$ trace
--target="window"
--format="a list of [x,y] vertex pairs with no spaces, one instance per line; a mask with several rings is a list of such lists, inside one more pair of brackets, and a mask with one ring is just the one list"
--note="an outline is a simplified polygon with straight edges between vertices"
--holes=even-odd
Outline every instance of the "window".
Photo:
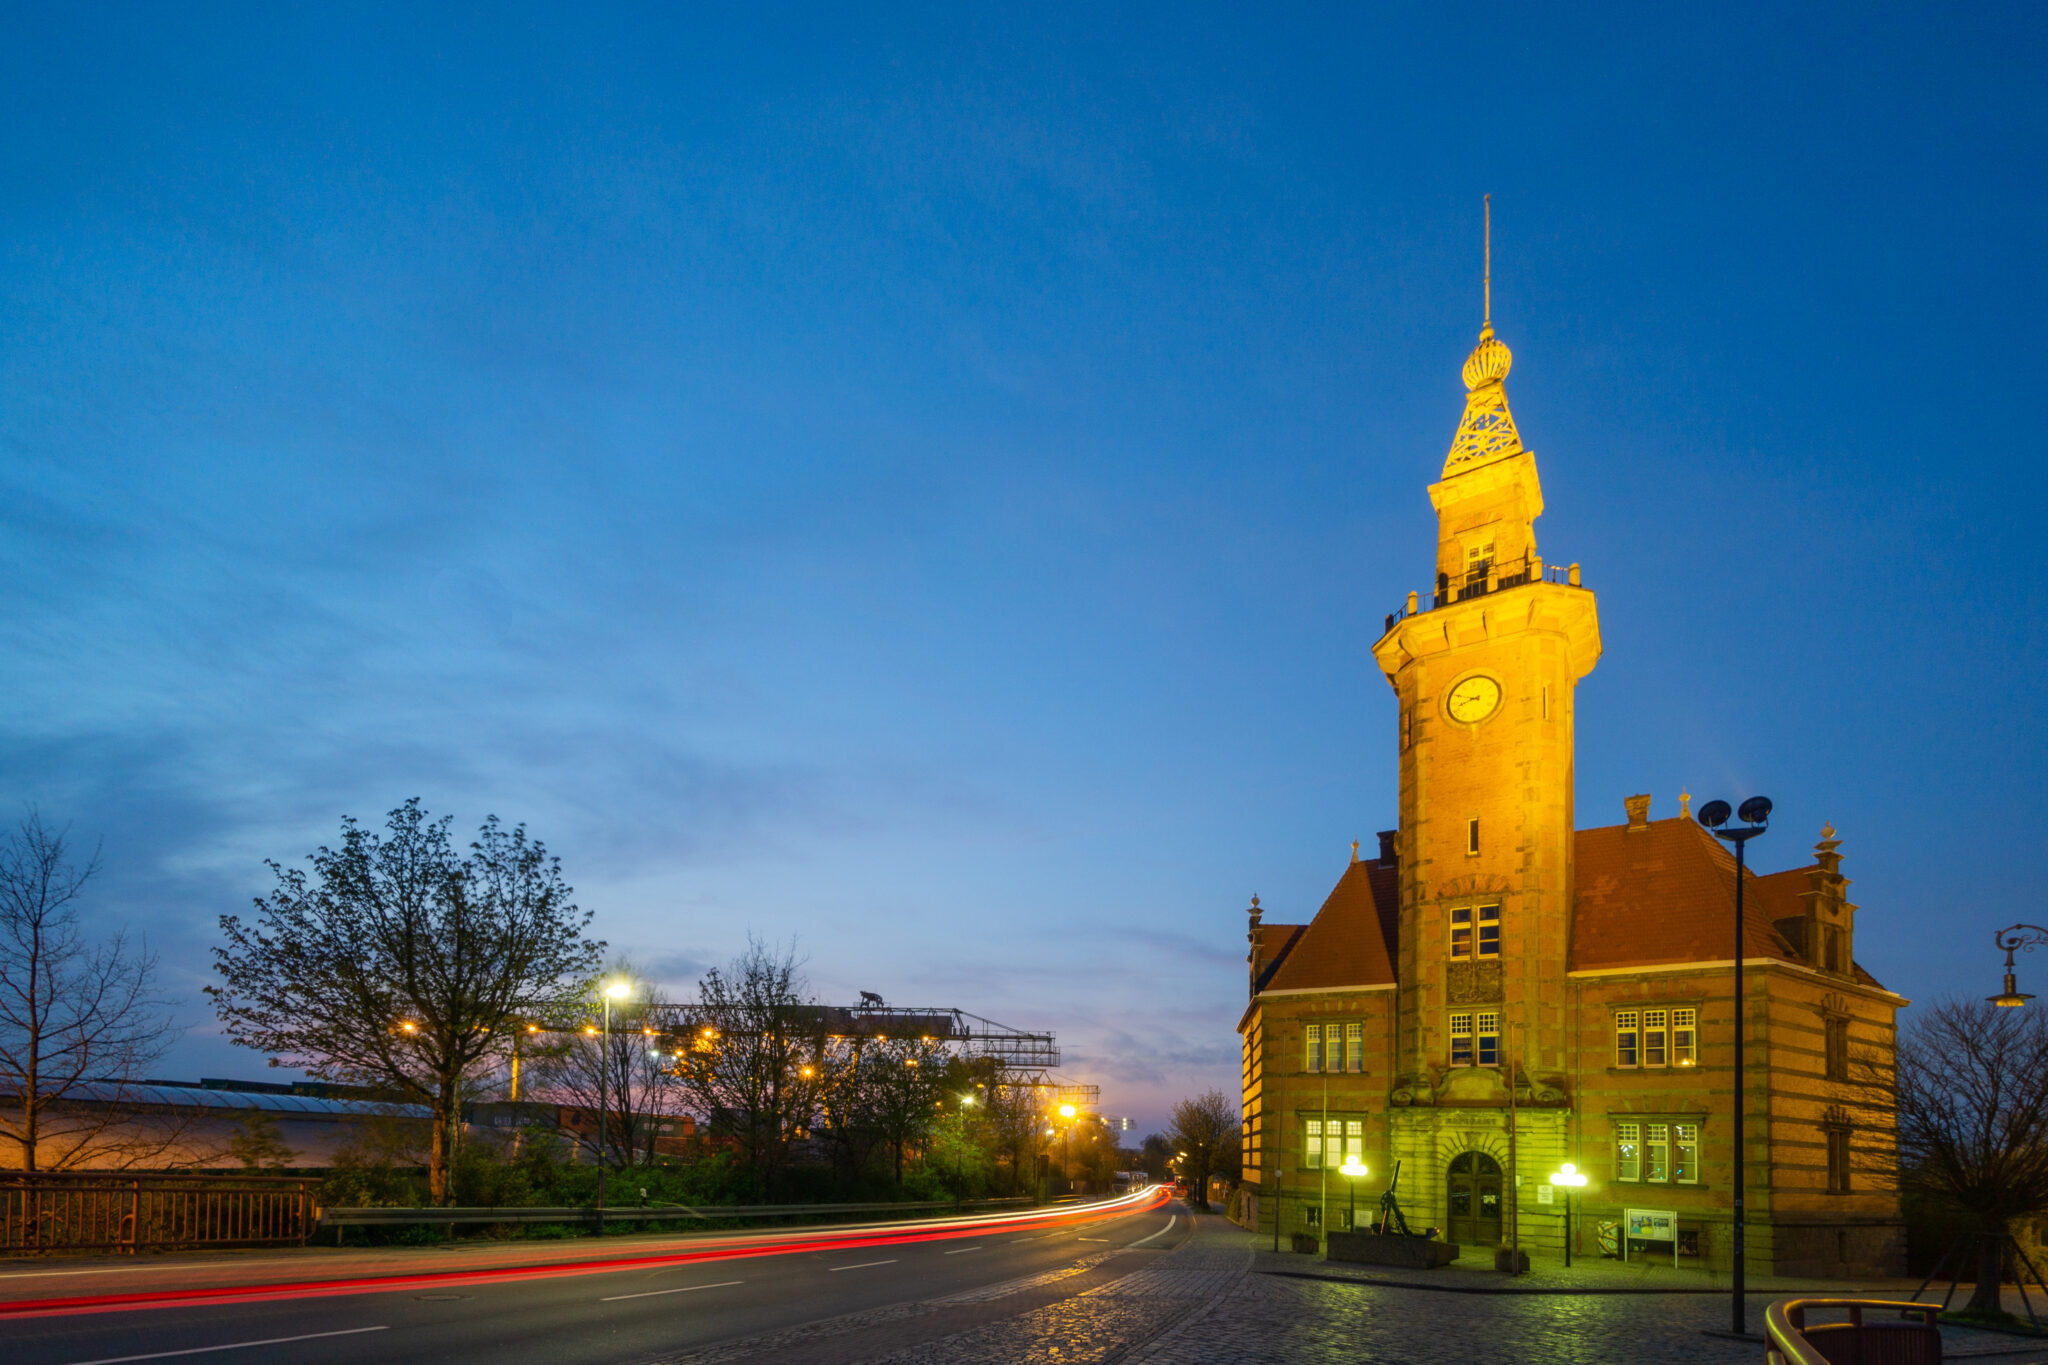
[[1639,1065],[1640,1053],[1640,1014],[1636,1011],[1618,1011],[1615,1015],[1615,1065],[1619,1067],[1635,1067]]
[[1671,1010],[1671,1043],[1672,1065],[1679,1067],[1690,1067],[1697,1064],[1697,1010],[1691,1007]]
[[1850,1189],[1850,1129],[1845,1125],[1831,1125],[1825,1128],[1827,1160],[1827,1189],[1829,1193],[1848,1193]]
[[1450,1038],[1450,1064],[1454,1066],[1470,1066],[1473,1062],[1473,1028],[1474,1016],[1470,1013],[1455,1013],[1450,1016],[1449,1026]]
[[1354,1073],[1363,1072],[1363,1031],[1361,1023],[1354,1022],[1347,1025],[1346,1032],[1346,1049],[1345,1070]]
[[1306,1226],[1312,1228],[1321,1227],[1321,1209],[1319,1205],[1310,1204],[1305,1206],[1304,1210]]
[[1401,715],[1401,746],[1404,751],[1412,745],[1412,712],[1404,709]]
[[1663,1123],[1648,1123],[1643,1151],[1644,1155],[1643,1179],[1647,1181],[1667,1181],[1669,1177],[1670,1137],[1670,1125]]
[[1615,1125],[1615,1176],[1617,1180],[1634,1181],[1640,1179],[1641,1145],[1641,1126],[1634,1122],[1620,1122]]
[[1642,1065],[1646,1067],[1665,1067],[1668,1060],[1668,1036],[1669,1012],[1663,1009],[1643,1010],[1642,1027]]
[[1362,1164],[1364,1151],[1363,1119],[1349,1119],[1344,1121],[1344,1157],[1345,1163],[1357,1162]]
[[1477,817],[1471,817],[1468,821],[1468,855],[1477,855],[1479,851],[1479,821]]
[[1673,1181],[1679,1183],[1697,1184],[1699,1179],[1698,1165],[1699,1125],[1695,1123],[1676,1123],[1672,1125],[1674,1138]]
[[1497,1012],[1479,1012],[1476,1021],[1477,1045],[1477,1060],[1479,1065],[1494,1066],[1499,1064],[1499,1016]]
[[1304,1145],[1306,1169],[1321,1169],[1323,1150],[1323,1122],[1318,1119],[1306,1120],[1306,1132]]
[[1311,1024],[1306,1026],[1305,1069],[1309,1072],[1314,1073],[1323,1071],[1322,1048],[1322,1026],[1318,1024]]
[[1848,1018],[1841,1016],[1828,1016],[1824,1020],[1825,1077],[1830,1080],[1843,1081],[1848,1079]]
[[1500,953],[1501,933],[1499,905],[1486,905],[1475,907],[1453,907],[1450,912],[1450,957],[1454,959],[1478,958],[1497,958]]

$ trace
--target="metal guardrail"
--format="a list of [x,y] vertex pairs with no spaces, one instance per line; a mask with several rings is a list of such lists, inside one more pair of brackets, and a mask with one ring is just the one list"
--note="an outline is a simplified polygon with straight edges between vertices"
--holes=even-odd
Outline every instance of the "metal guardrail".
[[0,1172],[0,1252],[155,1248],[245,1245],[303,1244],[314,1229],[319,1213],[314,1181],[273,1177],[180,1176],[162,1173],[126,1177],[101,1172]]
[[946,1201],[878,1202],[790,1205],[713,1206],[627,1206],[598,1209],[592,1206],[548,1207],[344,1208],[320,1209],[317,1230],[335,1229],[338,1242],[348,1227],[407,1226],[469,1224],[577,1224],[596,1227],[609,1222],[683,1221],[740,1218],[824,1218],[864,1214],[895,1214],[979,1210],[1030,1205],[1030,1198],[1020,1197],[961,1202]]
[[[1843,1299],[1805,1299],[1774,1302],[1765,1312],[1768,1365],[1938,1365],[1942,1358],[1941,1338],[1935,1323],[1938,1305],[1898,1301]],[[1847,1310],[1847,1322],[1806,1325],[1806,1314],[1814,1309]],[[1865,1314],[1872,1312],[1897,1313],[1902,1319],[1917,1312],[1920,1322],[1866,1322]]]

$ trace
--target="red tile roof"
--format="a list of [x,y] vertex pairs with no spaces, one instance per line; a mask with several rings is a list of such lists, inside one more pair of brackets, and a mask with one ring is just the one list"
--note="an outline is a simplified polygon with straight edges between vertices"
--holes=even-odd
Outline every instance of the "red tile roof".
[[[1622,824],[1576,832],[1576,892],[1571,967],[1590,970],[1730,960],[1733,954],[1734,858],[1727,848],[1693,820],[1680,817],[1653,821],[1635,831]],[[1309,926],[1265,925],[1267,966],[1259,990],[1332,990],[1394,983],[1398,941],[1398,869],[1394,864],[1372,861],[1351,863]],[[1744,956],[1799,963],[1803,958],[1773,921],[1803,913],[1806,866],[1765,875],[1748,872],[1744,900]],[[1858,965],[1855,979],[1873,986],[1880,984]]]
[[[1694,821],[1680,817],[1650,822],[1638,830],[1622,824],[1576,832],[1576,891],[1571,965],[1578,970],[1726,960],[1733,958],[1734,858],[1720,842]],[[1799,962],[1799,955],[1775,927],[1786,874],[1773,874],[1768,891],[1758,885],[1765,880],[1750,872],[1744,902],[1744,956]]]
[[1351,862],[1321,909],[1263,988],[1270,990],[1307,990],[1351,988],[1394,983],[1389,926],[1397,914],[1394,867],[1368,862]]

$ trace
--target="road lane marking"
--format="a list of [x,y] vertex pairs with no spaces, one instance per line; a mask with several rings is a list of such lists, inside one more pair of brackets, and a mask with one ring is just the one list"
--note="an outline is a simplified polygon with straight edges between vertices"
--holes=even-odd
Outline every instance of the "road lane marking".
[[1137,1242],[1129,1244],[1134,1247],[1144,1245],[1161,1237],[1172,1230],[1177,1223],[1177,1214],[1170,1215],[1168,1224],[1157,1232]]
[[105,1358],[73,1363],[70,1365],[122,1365],[122,1363],[267,1346],[389,1330],[381,1325],[283,1337]]
[[981,1250],[981,1246],[970,1246],[946,1251],[944,1255],[964,1254]]
[[743,1281],[729,1281],[642,1292],[603,1298],[599,1302],[611,1302],[655,1296],[741,1285]]
[[1076,1240],[1083,1242],[1108,1243],[1111,1239],[1104,1238],[1080,1237]]
[[836,1272],[899,1263],[894,1259],[839,1266],[829,1268],[832,1272]]

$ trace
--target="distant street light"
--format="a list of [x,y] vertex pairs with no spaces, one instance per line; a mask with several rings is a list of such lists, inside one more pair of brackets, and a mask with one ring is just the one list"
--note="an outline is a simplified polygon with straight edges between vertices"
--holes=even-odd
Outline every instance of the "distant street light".
[[1071,1176],[1070,1139],[1073,1121],[1078,1111],[1072,1103],[1060,1105],[1058,1112],[1067,1123],[1061,1131],[1062,1141],[1062,1180],[1067,1193],[1071,1193]]
[[2016,950],[2032,951],[2036,947],[2048,944],[2048,929],[2028,924],[2016,924],[1994,934],[1995,945],[2005,952],[2003,993],[1987,999],[1996,1006],[2009,1008],[2022,1007],[2035,996],[2030,994],[2017,992],[2013,957]]
[[1733,1134],[1734,1138],[1732,1236],[1732,1331],[1738,1336],[1746,1336],[1744,1213],[1744,1091],[1746,1079],[1744,1065],[1743,958],[1745,851],[1747,841],[1765,832],[1773,806],[1767,797],[1751,796],[1733,813],[1745,823],[1743,827],[1727,828],[1731,811],[1727,801],[1715,800],[1702,807],[1696,818],[1717,838],[1733,844],[1736,858],[1734,964]]
[[1350,1194],[1350,1206],[1347,1221],[1347,1230],[1355,1232],[1356,1188],[1356,1181],[1368,1175],[1370,1171],[1356,1156],[1348,1157],[1338,1171],[1347,1178],[1347,1184]]
[[597,1143],[598,1174],[597,1223],[599,1237],[603,1236],[603,1214],[606,1204],[606,1149],[608,1110],[608,1074],[609,1066],[608,1041],[612,1000],[625,998],[630,992],[630,984],[616,979],[603,989],[603,1015],[598,1062],[600,1086]]
[[1565,1267],[1570,1268],[1573,1248],[1572,1235],[1572,1201],[1575,1191],[1588,1185],[1588,1177],[1577,1170],[1573,1163],[1565,1162],[1559,1172],[1551,1174],[1550,1184],[1563,1190],[1565,1197]]

